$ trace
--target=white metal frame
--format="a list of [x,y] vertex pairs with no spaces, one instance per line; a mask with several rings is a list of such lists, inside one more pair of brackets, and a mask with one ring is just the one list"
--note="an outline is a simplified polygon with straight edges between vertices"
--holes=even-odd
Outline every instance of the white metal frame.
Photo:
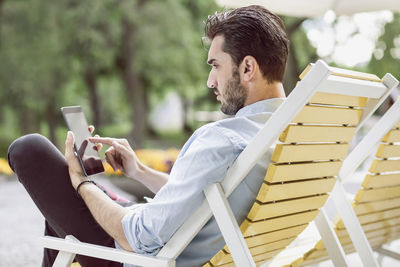
[[[234,262],[239,266],[255,266],[252,258],[226,199],[240,183],[259,160],[267,151],[280,134],[299,112],[316,91],[368,97],[380,99],[387,93],[388,89],[384,84],[375,82],[363,81],[350,78],[330,76],[331,70],[323,61],[319,60],[299,83],[282,105],[274,113],[229,169],[222,183],[213,185],[205,190],[206,199],[201,205],[185,222],[159,252],[156,257],[145,256],[114,249],[105,248],[75,241],[67,241],[46,237],[42,238],[42,243],[44,247],[72,253],[96,257],[139,265],[152,266],[175,266],[175,260],[184,249],[212,216],[214,215],[232,255]],[[334,235],[333,242],[329,242],[328,252],[336,258],[337,252],[329,252],[335,250],[341,252],[340,244]],[[348,86],[345,90],[341,82],[346,82]],[[322,215],[322,219],[326,221],[326,216]],[[342,258],[341,262],[346,262]]]
[[378,247],[380,248],[375,249],[375,251],[381,254],[395,259],[399,261],[400,261],[400,253],[392,251],[392,250],[387,249],[383,247]]
[[[380,141],[386,134],[400,119],[400,99],[398,99],[386,113],[382,117],[362,140],[353,150],[344,161],[339,175],[340,183],[336,183],[335,187],[332,192],[333,199],[353,244],[360,256],[365,266],[378,266],[378,264],[373,256],[372,250],[355,213],[348,200],[343,187],[342,182],[350,177],[365,159],[374,149],[378,145]],[[392,76],[385,76],[389,85],[395,88],[398,84],[398,81]],[[377,252],[385,252],[385,250],[377,250]]]
[[344,251],[336,234],[334,231],[333,227],[329,221],[325,213],[324,209],[320,209],[320,213],[317,216],[314,221],[320,234],[326,248],[329,256],[332,260],[334,266],[340,266],[345,267],[350,266],[346,260],[346,256]]

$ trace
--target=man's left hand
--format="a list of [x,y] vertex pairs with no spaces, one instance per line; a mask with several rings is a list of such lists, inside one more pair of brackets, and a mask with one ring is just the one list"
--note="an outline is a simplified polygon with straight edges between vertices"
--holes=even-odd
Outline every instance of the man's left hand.
[[74,150],[74,136],[72,132],[68,130],[68,132],[65,144],[66,145],[65,150],[65,157],[67,161],[69,170],[70,177],[72,185],[75,189],[82,181],[86,179],[86,177],[83,172],[82,168],[78,159],[75,155]]

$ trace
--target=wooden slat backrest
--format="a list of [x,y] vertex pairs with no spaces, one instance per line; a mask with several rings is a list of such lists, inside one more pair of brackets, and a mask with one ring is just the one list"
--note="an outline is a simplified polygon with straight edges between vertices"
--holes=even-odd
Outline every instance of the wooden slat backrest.
[[[371,247],[378,247],[394,239],[400,238],[400,138],[400,120],[394,126],[382,139],[369,169],[369,173],[365,177],[361,187],[358,191],[354,199],[353,208],[370,243]],[[306,265],[327,259],[328,254],[322,242],[323,241],[319,241],[314,248],[304,254],[302,258],[293,262],[292,266],[302,265]],[[351,253],[355,251],[354,247],[346,230],[342,220],[338,220],[335,224],[335,231],[346,253]]]
[[[316,92],[310,100],[281,134],[271,157],[271,161],[265,177],[264,183],[261,187],[256,200],[247,217],[240,227],[255,262],[263,262],[275,256],[294,240],[297,235],[305,229],[309,222],[313,220],[326,201],[334,185],[343,160],[347,154],[357,126],[360,121],[364,107],[368,99],[364,97],[349,96],[320,92]],[[210,266],[229,266],[234,263],[226,245],[225,248],[215,255],[206,265]],[[375,76],[367,76],[377,82],[381,81]],[[358,78],[364,80],[364,76]],[[259,242],[251,242],[256,239]]]

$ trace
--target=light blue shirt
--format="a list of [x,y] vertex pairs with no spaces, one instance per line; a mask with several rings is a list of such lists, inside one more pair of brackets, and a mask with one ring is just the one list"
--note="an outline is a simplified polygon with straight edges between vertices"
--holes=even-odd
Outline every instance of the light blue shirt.
[[[184,222],[201,204],[205,198],[203,191],[208,185],[222,181],[228,169],[243,150],[273,113],[285,99],[275,98],[257,102],[240,109],[234,117],[207,124],[195,131],[183,147],[171,171],[168,182],[162,187],[150,203],[132,206],[132,212],[124,216],[122,223],[126,237],[133,250],[142,254],[156,255],[163,246]],[[193,266],[200,266],[211,259],[225,244],[215,219],[212,217],[176,260],[176,266],[188,267]],[[228,199],[234,213],[239,223],[244,220],[257,196],[259,188],[262,183],[269,163],[270,152],[252,170],[234,191]]]

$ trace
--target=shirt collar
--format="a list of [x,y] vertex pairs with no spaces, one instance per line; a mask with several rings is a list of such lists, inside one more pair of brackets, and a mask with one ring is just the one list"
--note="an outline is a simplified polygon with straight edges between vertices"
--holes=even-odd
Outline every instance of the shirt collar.
[[246,106],[242,108],[236,113],[235,117],[240,117],[257,113],[268,112],[274,112],[283,102],[286,98],[272,98],[270,99],[262,100]]

